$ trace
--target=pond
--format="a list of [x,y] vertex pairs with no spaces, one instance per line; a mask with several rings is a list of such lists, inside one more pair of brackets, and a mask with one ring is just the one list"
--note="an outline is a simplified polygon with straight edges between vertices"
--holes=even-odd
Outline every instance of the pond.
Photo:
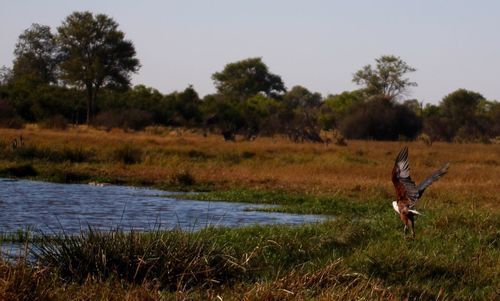
[[244,203],[226,202],[213,202],[189,200],[180,200],[167,196],[168,192],[153,189],[111,185],[103,186],[80,184],[60,184],[36,181],[0,179],[0,233],[8,233],[27,228],[48,234],[55,233],[77,234],[88,225],[103,231],[119,227],[125,230],[133,229],[140,231],[179,228],[185,230],[195,230],[208,226],[237,227],[258,224],[296,224],[309,223],[324,220],[324,216],[293,214],[257,211],[270,206]]

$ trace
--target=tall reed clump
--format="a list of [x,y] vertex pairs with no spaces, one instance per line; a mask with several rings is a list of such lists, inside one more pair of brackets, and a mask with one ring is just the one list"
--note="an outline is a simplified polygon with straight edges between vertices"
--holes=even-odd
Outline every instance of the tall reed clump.
[[60,162],[87,162],[92,160],[96,154],[95,150],[79,146],[69,146],[59,147],[51,146],[49,147],[26,143],[15,147],[4,147],[1,151],[2,157],[14,160],[40,160],[57,163]]
[[136,164],[142,162],[143,157],[143,153],[142,149],[128,144],[119,147],[112,150],[111,155],[111,159],[114,161],[120,162],[126,164]]
[[391,300],[396,298],[378,279],[368,277],[359,273],[355,273],[344,263],[342,259],[337,259],[319,268],[312,271],[302,267],[293,270],[281,277],[272,281],[258,282],[253,285],[250,289],[243,293],[245,300],[306,300],[310,299],[319,300]]
[[0,257],[0,300],[49,300],[52,292],[55,287],[54,283],[57,278],[46,269],[39,269],[26,264],[24,261],[19,261],[15,263],[6,262]]
[[56,269],[61,277],[69,281],[82,283],[90,277],[99,281],[109,279],[120,279],[136,284],[151,282],[157,283],[160,288],[171,290],[185,289],[195,286],[204,287],[237,279],[244,269],[243,265],[239,264],[237,259],[233,258],[224,245],[216,244],[212,238],[206,235],[200,235],[175,230],[162,232],[158,231],[148,234],[116,230],[109,232],[99,232],[89,226],[88,230],[76,236],[59,235],[53,236],[44,235],[40,241],[35,243],[32,252],[37,261],[43,266]]
[[192,173],[188,170],[182,170],[174,172],[170,175],[169,184],[173,186],[181,187],[191,186],[195,184],[196,180]]

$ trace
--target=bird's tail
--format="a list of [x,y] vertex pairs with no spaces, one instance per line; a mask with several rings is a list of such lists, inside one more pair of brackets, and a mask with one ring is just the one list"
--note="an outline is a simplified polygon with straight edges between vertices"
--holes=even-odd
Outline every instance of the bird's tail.
[[418,188],[418,197],[420,198],[427,187],[431,185],[432,183],[436,181],[442,176],[447,173],[449,167],[449,163],[446,163],[442,168],[436,171],[430,176],[428,177],[418,185],[417,190]]
[[418,216],[423,215],[421,213],[416,210],[407,210],[410,212],[414,214],[415,215],[420,215]]

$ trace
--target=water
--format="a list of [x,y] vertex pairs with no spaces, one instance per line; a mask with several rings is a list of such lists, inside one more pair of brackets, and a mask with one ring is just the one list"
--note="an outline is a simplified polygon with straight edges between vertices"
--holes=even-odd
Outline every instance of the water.
[[243,203],[182,200],[166,197],[167,192],[153,189],[109,185],[101,187],[83,184],[59,184],[35,181],[0,179],[0,233],[8,233],[27,228],[48,234],[64,232],[68,234],[78,234],[89,225],[101,230],[107,230],[118,227],[125,230],[134,229],[142,232],[159,228],[164,229],[180,228],[184,230],[196,230],[210,225],[214,226],[237,227],[258,224],[298,224],[316,222],[325,218],[320,216],[255,211],[269,206]]

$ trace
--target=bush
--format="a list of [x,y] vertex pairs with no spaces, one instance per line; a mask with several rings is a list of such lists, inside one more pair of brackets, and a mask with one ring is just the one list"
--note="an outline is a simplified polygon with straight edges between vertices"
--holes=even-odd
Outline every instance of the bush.
[[7,119],[1,120],[0,123],[0,127],[3,127],[13,129],[22,129],[24,126],[25,121],[20,117],[19,116],[15,116],[15,117]]
[[88,175],[81,173],[72,171],[67,168],[61,169],[57,169],[53,170],[50,176],[50,180],[59,183],[80,183],[86,181],[90,178]]
[[0,100],[0,127],[4,127],[8,128],[19,129],[23,127],[24,125],[24,121],[16,112],[14,108],[8,102],[4,100]]
[[171,185],[180,186],[191,186],[195,184],[196,182],[194,176],[188,171],[184,170],[182,171],[176,172],[171,175],[170,179],[170,183]]
[[111,156],[114,161],[123,162],[121,163],[128,164],[134,164],[142,162],[143,151],[140,149],[136,147],[127,144],[113,150]]
[[38,173],[31,164],[24,164],[20,165],[6,168],[0,171],[1,175],[17,177],[27,177],[34,176],[38,175]]
[[384,98],[376,98],[356,106],[351,113],[341,121],[340,128],[343,135],[350,139],[364,139],[387,140],[397,140],[399,137],[404,136],[409,139],[414,139],[420,131],[422,127],[422,123],[420,119],[412,110],[405,106],[393,102]]
[[42,128],[47,129],[54,129],[63,130],[67,129],[69,121],[63,116],[61,115],[56,115],[50,118],[47,118],[39,122],[39,126]]
[[135,109],[129,109],[127,110],[113,110],[105,112],[98,114],[94,120],[94,125],[104,127],[108,130],[112,128],[119,128],[136,130],[140,130],[153,123],[153,116],[149,112],[141,110]]
[[89,150],[85,149],[82,147],[72,148],[68,147],[64,147],[59,153],[59,157],[60,161],[79,162],[83,162],[88,161],[94,157],[95,155],[95,151],[93,150]]

